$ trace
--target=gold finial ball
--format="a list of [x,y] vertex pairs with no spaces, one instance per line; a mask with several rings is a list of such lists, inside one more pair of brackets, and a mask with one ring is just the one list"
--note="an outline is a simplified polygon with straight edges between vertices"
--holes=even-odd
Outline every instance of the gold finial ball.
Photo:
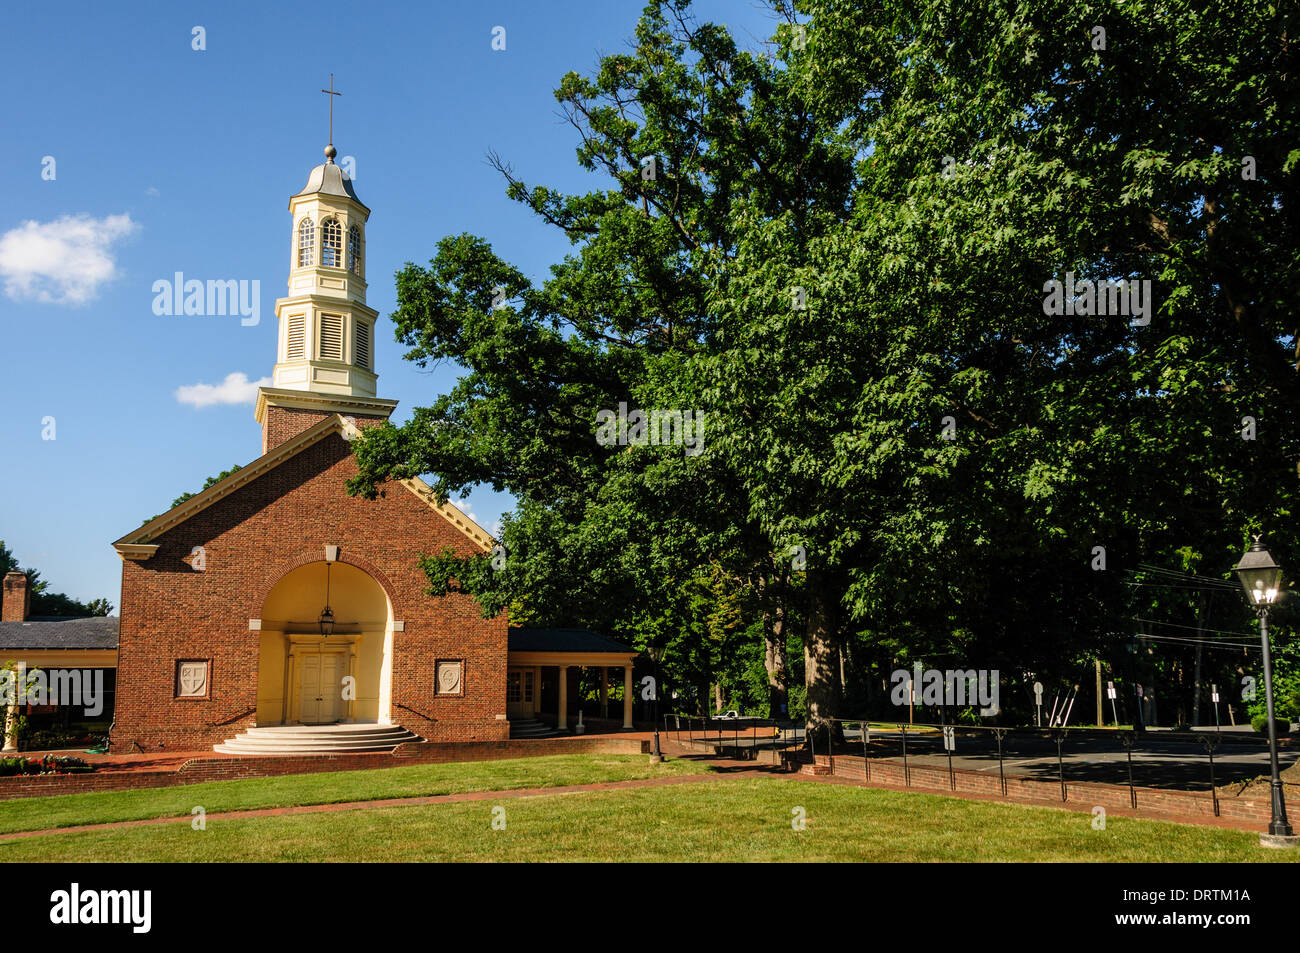
[[327,145],[324,151],[324,154],[328,160],[332,161],[337,156],[337,151],[332,143]]

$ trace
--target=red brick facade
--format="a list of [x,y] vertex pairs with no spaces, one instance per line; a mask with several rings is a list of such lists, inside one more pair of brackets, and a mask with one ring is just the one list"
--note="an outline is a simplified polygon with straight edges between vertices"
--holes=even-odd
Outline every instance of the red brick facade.
[[[269,404],[266,408],[263,426],[263,443],[262,452],[266,453],[314,425],[334,415],[334,411],[302,409]],[[343,413],[343,417],[350,418],[359,429],[376,424],[388,419],[386,415],[372,415]]]
[[[374,502],[348,496],[343,485],[357,470],[348,444],[336,431],[152,540],[159,548],[151,558],[123,563],[116,724],[112,733],[112,751],[198,750],[216,744],[255,724],[261,632],[249,630],[249,620],[260,619],[265,598],[277,581],[294,568],[322,558],[326,544],[341,547],[339,560],[366,571],[384,588],[404,629],[393,634],[391,719],[430,741],[496,741],[508,738],[505,704],[507,625],[505,615],[485,621],[469,596],[430,597],[417,558],[449,547],[465,556],[482,551],[442,516],[401,484],[389,484]],[[271,406],[267,413],[265,437],[273,448],[328,415]],[[176,668],[178,660],[210,660],[209,693],[202,699],[176,699]],[[463,695],[434,694],[435,670],[437,659],[463,659]],[[204,569],[198,572],[186,561],[196,545],[204,547]]]

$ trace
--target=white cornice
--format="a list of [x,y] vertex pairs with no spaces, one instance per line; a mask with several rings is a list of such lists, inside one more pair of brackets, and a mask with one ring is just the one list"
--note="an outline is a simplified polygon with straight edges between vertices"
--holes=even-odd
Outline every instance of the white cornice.
[[389,417],[399,402],[395,400],[281,388],[260,387],[255,407],[255,418],[258,423],[263,423],[267,406],[334,412],[346,417],[350,413]]

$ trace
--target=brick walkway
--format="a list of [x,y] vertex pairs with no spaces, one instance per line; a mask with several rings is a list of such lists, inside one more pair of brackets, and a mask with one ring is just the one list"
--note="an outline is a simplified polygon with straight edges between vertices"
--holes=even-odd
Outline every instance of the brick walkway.
[[[423,806],[451,803],[512,799],[642,787],[655,787],[705,781],[725,780],[729,775],[708,773],[658,778],[481,792],[467,792],[455,794],[320,804],[213,813],[204,816],[209,820],[226,820],[294,815],[380,808]],[[192,815],[83,825],[0,834],[0,841],[55,834],[192,822]]]
[[[1036,799],[968,791],[957,791],[903,786],[879,780],[866,782],[849,778],[782,771],[777,765],[706,755],[663,738],[664,755],[710,768],[711,772],[662,778],[506,790],[283,807],[207,814],[210,819],[239,819],[368,809],[510,799],[636,788],[766,776],[773,776],[792,781],[894,791],[1060,810],[1088,815],[1093,807],[1085,800],[1055,804]],[[1259,824],[1252,820],[1199,815],[1189,816],[1108,806],[1106,815],[1258,832]],[[0,834],[0,841],[63,833],[190,822],[191,815],[83,825]],[[155,771],[162,767],[173,766],[195,755],[176,752],[165,755],[101,755],[88,758],[109,760],[114,771]],[[615,732],[610,737],[650,740],[651,732]]]
[[[839,777],[810,775],[783,771],[774,765],[714,758],[683,750],[670,752],[673,756],[712,768],[712,772],[660,778],[412,797],[220,812],[206,815],[209,820],[230,820],[386,808],[503,800],[604,791],[657,787],[768,776],[777,777],[787,781],[927,794],[942,797],[1052,809],[1084,814],[1091,813],[1091,806],[1084,802],[1048,804],[1035,800],[969,792],[956,792],[918,789],[878,782],[867,783]],[[0,841],[57,834],[192,822],[192,815],[103,823],[0,834]],[[1248,821],[1200,816],[1159,815],[1119,808],[1107,808],[1107,815],[1257,832],[1258,825]]]

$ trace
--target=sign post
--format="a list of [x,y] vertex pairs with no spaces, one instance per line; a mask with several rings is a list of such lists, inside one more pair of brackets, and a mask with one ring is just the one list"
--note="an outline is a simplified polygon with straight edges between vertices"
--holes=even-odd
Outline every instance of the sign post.
[[1041,728],[1041,717],[1042,697],[1043,687],[1041,682],[1035,681],[1033,684],[1033,690],[1035,695],[1036,713],[1036,726]]

